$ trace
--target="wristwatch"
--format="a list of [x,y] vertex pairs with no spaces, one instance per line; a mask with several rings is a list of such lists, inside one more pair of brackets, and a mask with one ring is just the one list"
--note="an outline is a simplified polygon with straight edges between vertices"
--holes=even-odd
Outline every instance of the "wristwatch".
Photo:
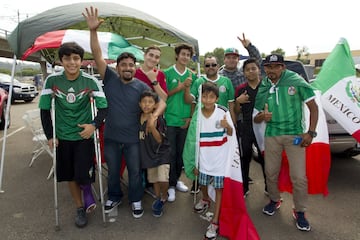
[[151,85],[155,86],[158,85],[158,80],[157,82],[156,80],[152,82]]
[[308,130],[310,131],[306,132],[313,138],[315,138],[317,136],[317,132],[313,131]]

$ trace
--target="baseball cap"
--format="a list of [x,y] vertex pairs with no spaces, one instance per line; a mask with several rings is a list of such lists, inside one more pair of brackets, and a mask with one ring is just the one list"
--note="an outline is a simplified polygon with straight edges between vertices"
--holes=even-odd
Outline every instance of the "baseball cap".
[[227,48],[224,52],[225,56],[227,55],[231,55],[229,54],[240,56],[239,51],[235,48]]
[[282,55],[276,54],[272,54],[267,56],[266,57],[264,61],[263,60],[263,65],[276,64],[284,64],[284,59]]

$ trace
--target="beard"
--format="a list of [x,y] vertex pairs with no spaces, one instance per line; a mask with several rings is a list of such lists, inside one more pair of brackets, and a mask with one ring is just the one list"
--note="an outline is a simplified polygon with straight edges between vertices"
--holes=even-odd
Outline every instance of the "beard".
[[128,82],[132,80],[133,78],[133,73],[131,72],[123,72],[122,76],[121,76],[123,80]]

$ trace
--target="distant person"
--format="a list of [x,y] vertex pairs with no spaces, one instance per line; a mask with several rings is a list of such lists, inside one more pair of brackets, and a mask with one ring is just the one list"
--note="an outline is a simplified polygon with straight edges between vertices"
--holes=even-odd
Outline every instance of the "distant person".
[[[228,152],[230,151],[230,146],[228,138],[233,135],[235,130],[232,121],[230,113],[225,107],[217,104],[219,97],[219,88],[214,82],[206,81],[201,86],[201,100],[202,106],[199,112],[195,111],[196,116],[191,122],[191,129],[197,126],[200,127],[198,136],[190,135],[186,138],[186,145],[184,153],[184,161],[186,174],[189,178],[194,179],[194,175],[198,176],[198,180],[201,187],[202,197],[193,209],[198,213],[204,213],[210,206],[211,199],[208,194],[208,185],[212,182],[216,193],[214,215],[209,226],[205,234],[206,239],[214,239],[217,235],[219,227],[219,223],[220,209],[224,184],[224,179]],[[199,155],[198,166],[196,166],[195,156],[188,154],[187,149],[191,144],[189,143],[195,141],[194,137],[199,137]]]
[[39,74],[36,74],[34,77],[33,82],[34,80],[34,84],[37,90],[39,90],[39,89],[41,85],[41,78]]
[[266,184],[264,160],[263,154],[260,149],[256,140],[253,128],[253,110],[255,102],[255,98],[261,81],[260,76],[260,67],[258,62],[255,58],[250,58],[245,61],[243,65],[243,71],[246,81],[238,86],[235,91],[235,104],[234,109],[236,114],[242,114],[243,118],[242,120],[238,120],[237,125],[237,130],[240,146],[241,162],[243,181],[243,190],[245,198],[249,193],[249,175],[250,163],[253,156],[253,144],[256,148],[259,156],[255,159],[261,166],[263,172],[265,187],[264,193],[268,195]]
[[[105,212],[109,213],[120,204],[123,194],[120,185],[120,172],[122,155],[124,155],[128,172],[129,183],[128,188],[128,199],[131,205],[133,218],[141,218],[144,212],[142,204],[142,199],[144,191],[142,183],[142,175],[140,157],[139,132],[140,127],[139,122],[139,118],[141,111],[139,104],[139,100],[142,93],[146,90],[150,89],[149,86],[134,77],[136,69],[136,59],[133,54],[126,52],[121,53],[117,59],[116,71],[112,70],[107,64],[102,55],[97,33],[97,30],[104,20],[98,18],[98,9],[91,7],[85,9],[83,15],[87,22],[90,33],[90,42],[92,53],[100,75],[103,80],[105,94],[109,104],[109,109],[104,128],[104,154],[108,168],[108,199],[105,204]],[[158,105],[153,114],[155,118],[163,113],[166,105],[161,98]]]
[[164,119],[162,116],[154,117],[152,113],[153,113],[159,100],[157,94],[151,91],[145,90],[140,97],[140,107],[142,111],[140,119],[140,130],[139,134],[140,142],[140,152],[142,167],[147,170],[147,174],[148,182],[153,184],[156,198],[152,205],[153,216],[158,217],[162,216],[164,204],[167,201],[168,195],[170,160],[170,145],[166,135],[166,124]]
[[[286,69],[284,62],[283,56],[275,54],[267,56],[263,63],[266,76],[262,81],[255,99],[254,114],[255,116],[254,121],[258,123],[266,121],[265,138],[265,169],[267,188],[269,194],[270,202],[262,209],[263,213],[270,216],[274,215],[276,210],[280,208],[281,204],[281,198],[278,186],[278,179],[281,166],[282,156],[282,152],[285,151],[288,158],[290,171],[290,176],[293,187],[293,203],[294,201],[293,215],[296,221],[296,226],[299,230],[306,231],[310,231],[310,225],[305,216],[308,196],[308,188],[306,172],[306,168],[305,147],[309,146],[313,139],[317,135],[315,131],[318,120],[318,107],[315,101],[315,93],[311,87],[301,76],[294,72]],[[309,128],[304,130],[303,123],[303,114],[304,102],[310,113]],[[297,142],[296,139],[299,135],[302,139]]]
[[176,194],[175,189],[182,192],[188,192],[188,187],[179,179],[181,175],[183,164],[182,154],[188,127],[191,119],[191,104],[186,103],[184,100],[184,96],[185,88],[191,86],[192,82],[196,77],[194,73],[187,66],[191,59],[194,53],[193,46],[183,42],[175,47],[175,64],[164,70],[168,91],[167,106],[165,112],[165,117],[168,128],[168,136],[171,147],[170,168],[168,198],[168,202],[174,202],[176,198]]
[[[50,147],[53,148],[53,141],[56,141],[56,173],[58,182],[67,181],[70,192],[77,209],[77,214],[75,220],[76,227],[85,227],[88,223],[86,212],[91,212],[96,206],[92,193],[91,185],[95,180],[94,160],[95,156],[95,152],[93,136],[94,130],[101,125],[106,115],[107,109],[107,102],[102,88],[97,79],[80,70],[81,65],[84,55],[84,49],[74,42],[62,43],[58,51],[59,58],[64,70],[60,72],[49,75],[45,81],[45,85],[41,93],[39,104],[41,111],[41,117],[42,125]],[[56,136],[53,136],[52,118],[50,113],[52,97],[55,97],[55,120]],[[90,101],[90,95],[94,96],[98,112],[96,117],[92,120],[92,115]]]
[[[237,86],[238,86],[246,81],[242,69],[238,69],[237,65],[238,65],[240,59],[240,55],[238,49],[234,48],[227,48],[224,53],[225,54],[224,59],[224,68],[218,73],[221,75],[228,77],[231,81],[235,90]],[[245,38],[245,34],[243,32],[243,38],[237,37],[238,39],[242,44],[244,48],[248,51],[249,55],[250,58],[254,58],[261,64],[262,60],[261,55],[258,49],[253,45],[252,44],[250,40]]]

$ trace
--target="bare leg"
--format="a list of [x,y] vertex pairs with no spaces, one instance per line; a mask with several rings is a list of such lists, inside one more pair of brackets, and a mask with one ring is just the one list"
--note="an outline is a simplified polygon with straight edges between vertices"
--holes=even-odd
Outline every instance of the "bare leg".
[[155,182],[154,184],[153,182],[153,186],[156,197],[157,198],[159,199],[161,197],[160,192],[161,188],[160,190],[160,183],[159,182]]
[[169,186],[169,182],[158,182],[160,189],[160,195],[161,201],[165,202],[167,198],[167,194]]
[[77,207],[78,208],[83,207],[81,191],[80,187],[75,181],[72,181],[68,182],[69,189],[75,203]]
[[214,223],[218,223],[219,219],[220,209],[221,204],[222,194],[223,189],[221,188],[217,188],[214,190],[216,190],[215,207],[215,211],[214,215],[213,220]]
[[210,202],[210,198],[208,194],[208,187],[203,185],[201,185],[201,189],[200,187],[202,194],[202,199],[209,200]]

